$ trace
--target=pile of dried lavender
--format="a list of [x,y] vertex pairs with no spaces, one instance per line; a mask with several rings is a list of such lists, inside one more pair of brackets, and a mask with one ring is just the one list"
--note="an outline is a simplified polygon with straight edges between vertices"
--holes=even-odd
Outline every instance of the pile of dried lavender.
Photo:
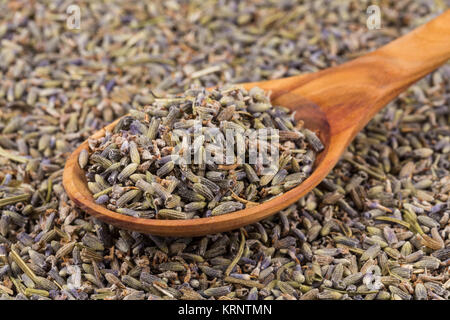
[[80,30],[66,30],[66,6],[54,1],[24,2],[0,2],[0,267],[0,298],[8,299],[449,299],[450,217],[450,127],[450,64],[444,66],[412,87],[376,116],[349,147],[348,151],[323,183],[293,206],[268,219],[236,231],[196,238],[161,238],[118,229],[97,221],[75,206],[68,198],[61,184],[62,171],[67,157],[78,145],[103,126],[133,109],[141,111],[155,99],[151,92],[159,96],[184,92],[192,86],[202,87],[275,78],[315,71],[347,61],[383,45],[436,15],[446,7],[443,1],[390,0],[380,3],[382,22],[380,30],[367,30],[365,11],[372,1],[224,1],[209,0],[142,2],[110,1],[104,3],[79,0],[82,15]]
[[299,185],[311,172],[316,154],[325,148],[314,132],[304,128],[301,120],[296,124],[293,113],[284,108],[271,106],[269,95],[256,86],[248,92],[243,88],[232,86],[224,89],[215,89],[209,92],[204,89],[189,90],[183,97],[158,99],[142,111],[133,111],[132,115],[122,118],[111,132],[99,139],[89,141],[90,152],[83,150],[79,157],[79,165],[87,170],[88,186],[98,204],[106,204],[108,209],[131,216],[148,218],[155,217],[161,219],[188,219],[220,215],[232,212],[270,200]]

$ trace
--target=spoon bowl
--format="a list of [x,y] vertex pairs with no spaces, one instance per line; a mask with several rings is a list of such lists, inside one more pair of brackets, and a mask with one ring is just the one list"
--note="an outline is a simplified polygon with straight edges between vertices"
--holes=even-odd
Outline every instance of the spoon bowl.
[[[271,200],[249,208],[223,215],[205,218],[185,220],[167,220],[136,218],[114,212],[101,205],[95,203],[87,185],[85,174],[78,164],[78,157],[81,150],[88,148],[88,141],[84,142],[71,154],[66,163],[63,176],[63,184],[69,197],[80,208],[106,222],[125,229],[162,236],[198,236],[232,230],[261,220],[293,204],[319,184],[333,168],[348,145],[354,137],[381,108],[412,84],[446,62],[450,57],[450,9],[438,17],[408,34],[373,52],[341,65],[314,73],[281,79],[241,84],[247,89],[257,86],[265,90],[271,90],[272,104],[284,106],[294,111],[296,120],[303,120],[306,128],[317,132],[326,149],[317,155],[313,173],[298,186]],[[120,119],[118,119],[90,137],[97,140],[113,129]]]
[[[83,142],[71,155],[66,163],[63,179],[63,183],[70,197],[78,207],[103,221],[125,229],[162,236],[195,236],[226,231],[259,221],[273,214],[298,200],[314,188],[329,172],[327,162],[333,159],[329,155],[330,145],[330,128],[325,115],[318,106],[302,97],[287,92],[282,94],[284,99],[288,98],[284,106],[296,112],[295,119],[304,121],[307,128],[318,133],[320,140],[325,144],[325,149],[317,155],[314,171],[304,182],[275,199],[257,206],[223,215],[199,219],[179,220],[169,220],[137,218],[117,213],[95,202],[91,193],[87,186],[87,181],[84,170],[78,164],[79,153],[84,149],[88,150],[88,141]],[[111,131],[120,120],[119,118],[93,135],[91,139],[97,139],[103,137],[107,131]],[[244,84],[244,88],[249,89],[256,84]],[[280,105],[275,98],[273,103]]]

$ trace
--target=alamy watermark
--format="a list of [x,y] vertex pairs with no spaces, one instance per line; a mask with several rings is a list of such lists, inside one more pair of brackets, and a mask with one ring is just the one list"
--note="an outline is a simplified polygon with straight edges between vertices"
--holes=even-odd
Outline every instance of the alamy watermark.
[[366,21],[366,25],[369,30],[380,29],[381,27],[381,10],[379,6],[377,5],[371,5],[367,8],[366,13],[369,15]]
[[80,23],[81,19],[81,11],[79,6],[77,5],[69,5],[66,10],[66,13],[68,16],[66,20],[66,25],[69,30],[79,30],[81,27]]
[[380,266],[373,265],[368,268],[366,273],[363,279],[363,282],[369,290],[379,290],[384,287],[381,281],[381,271],[379,267]]

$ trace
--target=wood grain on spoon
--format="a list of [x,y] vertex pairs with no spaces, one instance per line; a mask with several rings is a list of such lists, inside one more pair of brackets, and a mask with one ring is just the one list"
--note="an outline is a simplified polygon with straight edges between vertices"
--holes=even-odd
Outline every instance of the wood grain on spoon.
[[[450,9],[435,19],[408,34],[373,52],[342,65],[311,74],[275,80],[242,84],[247,90],[256,85],[272,92],[272,103],[284,106],[296,111],[296,120],[303,119],[306,127],[312,130],[320,132],[319,137],[327,148],[318,155],[314,171],[303,183],[273,200],[235,212],[215,217],[187,220],[163,220],[135,218],[111,211],[93,201],[92,195],[88,189],[84,171],[78,166],[78,156],[81,150],[89,148],[86,140],[69,157],[64,170],[63,183],[67,193],[77,206],[106,222],[122,228],[163,236],[197,236],[231,230],[263,219],[291,205],[310,191],[323,180],[339,159],[344,150],[355,136],[379,110],[412,84],[443,64],[450,58]],[[91,137],[98,138],[104,135],[107,130],[112,130],[117,123],[118,119]]]

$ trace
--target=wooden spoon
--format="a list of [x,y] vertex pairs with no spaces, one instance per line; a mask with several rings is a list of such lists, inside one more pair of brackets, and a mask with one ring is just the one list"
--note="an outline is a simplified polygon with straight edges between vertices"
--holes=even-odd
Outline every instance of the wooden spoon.
[[[373,52],[341,65],[315,73],[274,80],[242,84],[247,89],[256,86],[272,91],[272,102],[277,105],[281,105],[296,111],[296,119],[303,119],[307,128],[319,132],[320,138],[326,147],[318,156],[313,173],[299,186],[272,200],[256,206],[224,215],[206,218],[186,220],[166,220],[135,218],[108,210],[104,206],[96,204],[87,186],[85,175],[78,163],[78,157],[81,150],[89,148],[86,140],[69,157],[64,170],[63,183],[67,193],[77,206],[106,222],[122,228],[150,234],[166,236],[197,236],[216,233],[234,229],[259,221],[291,205],[305,195],[323,180],[337,162],[345,149],[355,136],[380,109],[412,84],[446,62],[450,57],[450,9],[438,17],[408,34]],[[92,136],[95,139],[103,136],[106,130],[112,130],[119,119]]]

